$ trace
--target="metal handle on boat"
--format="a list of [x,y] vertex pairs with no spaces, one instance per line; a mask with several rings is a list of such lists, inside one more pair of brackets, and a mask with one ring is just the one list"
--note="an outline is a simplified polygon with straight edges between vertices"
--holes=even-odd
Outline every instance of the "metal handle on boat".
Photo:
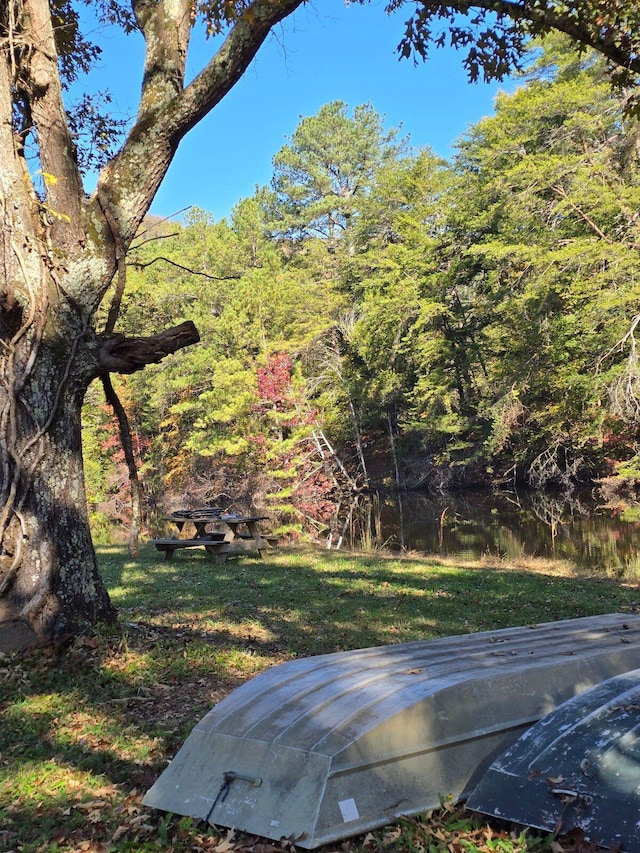
[[551,789],[551,794],[560,798],[562,802],[570,802],[579,801],[580,805],[589,807],[588,806],[592,805],[593,799],[592,797],[581,793],[575,790],[562,788]]
[[223,777],[225,782],[227,785],[236,780],[246,781],[251,783],[255,787],[260,787],[262,783],[262,779],[259,777],[252,777],[234,772],[235,771],[229,771],[224,773]]
[[204,818],[204,822],[208,823],[215,808],[218,802],[224,802],[229,792],[230,786],[233,781],[239,780],[249,782],[255,787],[261,786],[263,780],[259,777],[252,777],[231,771],[227,771],[223,773],[223,782],[207,814]]

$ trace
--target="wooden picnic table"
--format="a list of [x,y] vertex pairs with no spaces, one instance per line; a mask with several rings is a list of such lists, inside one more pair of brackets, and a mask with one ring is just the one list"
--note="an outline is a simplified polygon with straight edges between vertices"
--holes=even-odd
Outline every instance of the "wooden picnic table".
[[[171,560],[176,550],[183,548],[204,547],[207,552],[215,556],[217,562],[224,562],[228,555],[256,552],[261,557],[268,548],[277,545],[277,537],[264,535],[259,531],[258,522],[268,520],[269,516],[248,516],[230,513],[192,512],[178,512],[164,517],[164,520],[176,525],[179,537],[154,539],[150,540],[158,550],[163,551],[167,560]],[[181,538],[184,527],[191,523],[195,528],[195,536]]]

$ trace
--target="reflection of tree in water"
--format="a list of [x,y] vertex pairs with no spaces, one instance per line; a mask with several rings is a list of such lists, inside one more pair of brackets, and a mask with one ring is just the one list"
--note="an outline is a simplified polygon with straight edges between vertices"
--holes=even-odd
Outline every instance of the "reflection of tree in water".
[[553,544],[563,524],[573,523],[577,517],[589,517],[590,509],[583,503],[579,497],[572,493],[564,492],[557,494],[540,491],[529,494],[529,507],[533,514],[549,528]]
[[426,524],[437,526],[441,536],[447,524],[456,524],[460,517],[458,505],[464,502],[459,498],[455,499],[456,507],[450,507],[443,503],[441,494],[435,500],[423,494],[404,495],[394,494],[387,495],[374,492],[354,496],[350,501],[343,501],[337,504],[327,536],[327,548],[353,547],[362,550],[373,550],[385,547],[404,550],[412,547],[410,529],[415,523],[416,517]]
[[637,535],[638,526],[623,522],[597,504],[590,494],[541,491],[521,493],[484,491],[444,495],[404,494],[401,508],[394,495],[362,494],[336,504],[330,524],[324,525],[320,538],[328,548],[411,550],[422,553],[479,558],[483,556],[510,559],[533,557],[544,557],[570,560],[578,568],[616,576],[635,577],[640,573],[640,539]]

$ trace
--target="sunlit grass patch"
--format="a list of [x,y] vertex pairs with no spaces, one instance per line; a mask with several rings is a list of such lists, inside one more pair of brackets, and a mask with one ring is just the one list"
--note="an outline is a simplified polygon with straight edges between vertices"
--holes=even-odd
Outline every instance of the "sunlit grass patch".
[[10,776],[0,772],[0,807],[10,805],[13,813],[20,807],[35,808],[42,811],[57,807],[62,803],[79,800],[91,793],[95,797],[98,792],[104,797],[106,790],[112,799],[116,790],[113,786],[105,786],[105,779],[95,772],[80,770],[71,763],[66,764],[63,756],[58,755],[45,761],[32,760],[24,763]]
[[94,753],[106,751],[109,761],[116,759],[138,761],[146,761],[156,753],[160,744],[159,739],[148,737],[132,724],[123,726],[118,719],[105,713],[77,711],[58,721],[55,730],[55,740],[61,746],[79,746]]
[[141,650],[129,647],[127,643],[123,642],[120,647],[106,654],[102,662],[102,668],[104,673],[131,686],[139,685],[150,679],[155,679],[163,672],[166,665],[166,657],[162,655],[161,650],[149,649]]
[[[308,549],[284,549],[261,560],[248,557],[218,566],[201,553],[180,554],[169,565],[156,553],[146,548],[138,564],[114,575],[113,597],[120,603],[126,618],[168,626],[186,626],[211,638],[233,637],[237,641],[266,632],[262,639],[269,652],[288,651],[295,654],[328,651],[359,644],[372,645],[513,625],[515,612],[535,622],[603,612],[601,598],[611,602],[614,591],[609,579],[578,578],[550,561],[528,561],[526,568],[496,560],[477,563],[448,563],[439,558],[374,554],[357,555]],[[311,613],[317,622],[350,628],[338,639],[328,631],[326,643],[310,648],[305,623]],[[552,594],[544,595],[546,582],[554,582]],[[296,651],[294,633],[302,644]],[[576,597],[576,583],[580,584],[580,595]]]

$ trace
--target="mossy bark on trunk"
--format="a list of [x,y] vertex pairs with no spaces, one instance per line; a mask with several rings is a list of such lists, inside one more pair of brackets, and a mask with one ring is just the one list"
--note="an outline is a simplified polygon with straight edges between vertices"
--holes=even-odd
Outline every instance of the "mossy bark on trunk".
[[[38,358],[24,386],[17,376],[10,398],[4,389],[0,394],[5,419],[10,425],[3,457],[2,506],[2,556],[0,564],[0,599],[29,626],[40,641],[82,630],[83,626],[101,621],[113,621],[115,613],[98,570],[90,532],[84,480],[81,439],[81,405],[90,375],[85,369],[79,372],[73,365],[89,363],[79,352],[85,344],[80,333],[67,342],[40,340],[37,347]],[[16,362],[23,365],[29,361],[28,350],[34,343],[26,340],[18,349]]]

